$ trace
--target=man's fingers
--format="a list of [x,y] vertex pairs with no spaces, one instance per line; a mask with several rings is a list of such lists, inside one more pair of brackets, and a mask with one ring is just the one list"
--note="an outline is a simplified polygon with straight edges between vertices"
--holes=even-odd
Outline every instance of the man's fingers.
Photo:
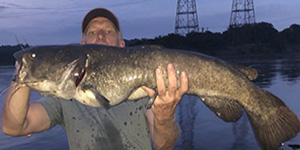
[[185,93],[187,92],[188,88],[188,78],[186,73],[185,72],[181,72],[180,77],[181,86],[180,87],[178,90],[178,95],[179,93],[180,97]]
[[15,70],[14,75],[17,75],[19,73],[20,67],[20,63],[19,65],[18,61],[15,61]]
[[159,68],[157,68],[156,71],[156,80],[157,90],[159,95],[165,95],[166,89],[165,91],[165,86],[163,76],[162,70]]
[[168,83],[169,81],[168,90],[169,94],[171,95],[175,94],[175,92],[177,89],[177,79],[174,67],[172,64],[168,64],[167,68],[168,76]]
[[172,64],[168,64],[167,66],[168,82],[168,88],[167,90],[165,84],[164,79],[163,72],[160,67],[156,69],[156,82],[158,94],[161,99],[162,100],[166,101],[177,100],[179,101],[182,96],[182,95],[186,93],[188,89],[188,78],[186,73],[184,72],[181,73],[179,79],[180,77],[180,86],[178,89],[177,84],[177,76],[173,65]]

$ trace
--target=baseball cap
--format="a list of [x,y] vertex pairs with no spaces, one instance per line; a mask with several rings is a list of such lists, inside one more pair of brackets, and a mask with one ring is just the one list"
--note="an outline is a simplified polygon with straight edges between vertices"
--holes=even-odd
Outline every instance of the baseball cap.
[[92,10],[87,13],[83,20],[82,25],[82,33],[84,33],[86,28],[90,22],[92,20],[97,17],[104,17],[111,21],[114,24],[118,31],[120,31],[120,28],[118,20],[114,14],[110,11],[104,8],[96,8]]

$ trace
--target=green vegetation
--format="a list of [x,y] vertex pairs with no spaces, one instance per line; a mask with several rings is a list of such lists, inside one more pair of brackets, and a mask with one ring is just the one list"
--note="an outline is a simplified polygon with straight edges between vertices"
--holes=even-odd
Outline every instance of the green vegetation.
[[14,45],[16,46],[4,45],[0,46],[0,65],[3,66],[13,65],[15,62],[15,58],[13,56],[14,53],[20,50],[22,50],[22,48],[27,48],[30,46],[27,44],[25,45]]
[[201,33],[192,33],[182,36],[174,34],[170,34],[165,36],[160,36],[153,39],[136,39],[127,41],[127,46],[146,45],[161,45],[167,48],[182,49],[190,51],[195,51],[212,55],[251,54],[278,54],[294,52],[300,52],[300,25],[294,24],[280,32],[275,29],[272,24],[263,22],[252,25],[245,25],[241,27],[236,27],[234,28],[230,27],[222,33],[214,33],[209,31]]

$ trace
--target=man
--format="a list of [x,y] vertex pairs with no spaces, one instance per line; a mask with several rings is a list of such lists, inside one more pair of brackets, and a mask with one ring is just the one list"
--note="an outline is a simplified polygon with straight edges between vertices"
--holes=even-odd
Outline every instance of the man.
[[[158,91],[158,95],[151,109],[147,110],[144,106],[148,103],[148,99],[142,99],[135,102],[132,101],[124,102],[107,110],[103,108],[94,108],[83,105],[76,101],[67,101],[48,97],[37,103],[29,104],[29,93],[30,89],[24,85],[20,85],[16,83],[12,82],[5,101],[2,117],[2,129],[4,133],[14,136],[20,136],[47,130],[56,125],[59,124],[64,128],[67,134],[70,149],[144,149],[142,150],[151,149],[151,145],[150,134],[155,149],[172,149],[178,136],[178,130],[175,121],[175,108],[182,96],[188,90],[188,82],[186,73],[181,73],[180,80],[181,86],[177,89],[177,77],[173,65],[169,64],[167,68],[169,84],[167,89],[164,82],[161,68],[156,70],[156,82]],[[125,43],[122,37],[120,27],[117,18],[108,10],[102,8],[98,8],[89,12],[85,17],[82,24],[82,37],[81,44],[100,44],[120,47],[124,47]],[[150,96],[154,96],[154,91],[146,87],[142,87]]]

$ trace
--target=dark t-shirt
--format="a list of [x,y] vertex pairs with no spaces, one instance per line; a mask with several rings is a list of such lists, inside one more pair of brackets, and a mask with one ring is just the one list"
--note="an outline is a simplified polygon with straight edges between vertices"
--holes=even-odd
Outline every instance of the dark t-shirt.
[[74,100],[70,101],[57,99],[48,97],[45,97],[41,102],[45,108],[51,120],[51,127],[60,124],[65,130],[67,134],[70,149],[73,150],[141,150],[151,150],[151,139],[146,116],[146,105],[149,100],[145,98],[137,101],[130,101],[124,102],[107,110],[102,107],[97,108],[86,106]]

